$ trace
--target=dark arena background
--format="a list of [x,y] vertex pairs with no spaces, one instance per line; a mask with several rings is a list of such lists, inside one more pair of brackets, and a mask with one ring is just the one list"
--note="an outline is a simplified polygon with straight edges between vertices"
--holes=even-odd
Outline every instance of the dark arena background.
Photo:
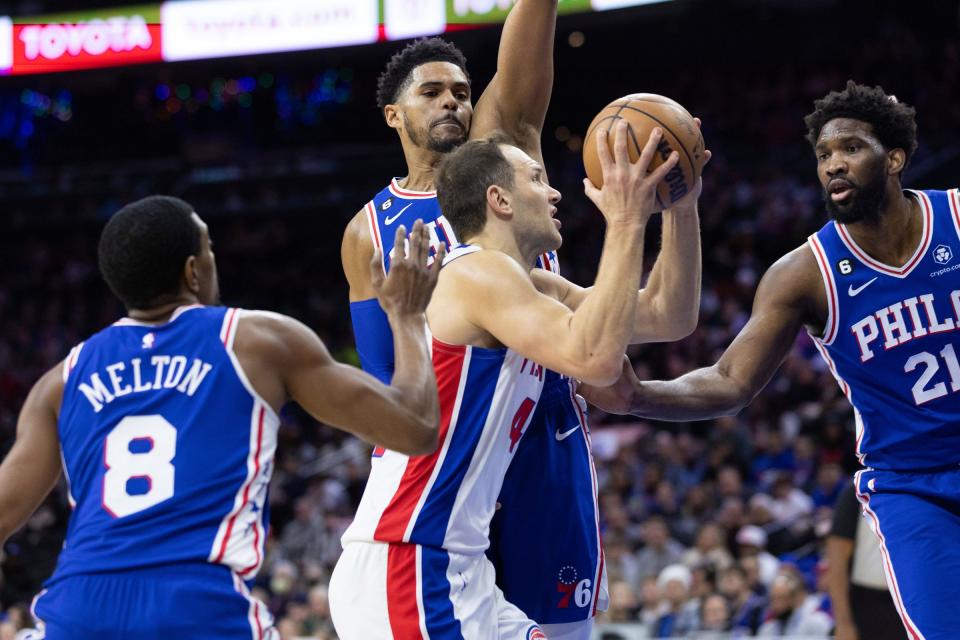
[[[282,33],[258,50],[182,51],[164,61],[156,50],[138,59],[67,51],[53,62],[36,53],[45,23],[75,29],[89,19],[131,15],[112,1],[27,0],[0,3],[0,82],[0,457],[14,442],[17,414],[32,384],[81,340],[125,313],[98,276],[96,238],[107,219],[125,203],[156,192],[187,199],[211,227],[224,304],[289,313],[314,328],[339,360],[357,364],[339,245],[347,221],[392,177],[406,172],[399,143],[375,107],[376,76],[407,34],[444,34],[465,51],[477,96],[493,74],[502,14],[493,0],[472,2],[490,11],[463,15],[469,1],[450,0],[438,23],[406,24],[399,34],[383,26],[384,1],[368,32],[336,33],[288,53]],[[816,99],[852,80],[881,87],[916,108],[920,146],[906,173],[905,186],[947,190],[960,183],[960,44],[957,1],[672,0],[599,11],[586,2],[562,1],[556,38],[555,83],[542,141],[549,181],[563,193],[558,216],[563,220],[562,274],[576,283],[592,283],[603,238],[603,219],[583,194],[581,148],[586,126],[604,104],[626,93],[649,92],[673,97],[701,119],[712,161],[705,171],[702,197],[703,291],[699,326],[693,335],[677,343],[633,348],[629,353],[641,378],[669,378],[714,362],[745,323],[759,278],[775,259],[799,245],[827,219],[802,118]],[[749,637],[784,610],[772,601],[767,570],[797,575],[803,593],[789,605],[797,614],[830,616],[825,549],[836,499],[856,469],[853,411],[804,332],[767,390],[737,417],[673,424],[591,413],[611,600],[595,631],[595,638],[654,638],[664,607],[678,607],[702,622],[687,638]],[[290,406],[284,413],[270,496],[271,520],[267,558],[253,591],[275,613],[282,638],[335,639],[327,603],[327,581],[340,552],[339,536],[351,520],[369,469],[369,447]],[[0,556],[0,640],[25,637],[32,624],[28,604],[54,568],[70,513],[63,482],[24,527],[7,541]],[[676,563],[690,569],[679,603],[665,600],[659,572]],[[154,38],[161,8],[138,5]],[[647,232],[649,263],[656,258],[659,230],[657,222]],[[751,610],[757,622],[745,631],[741,619]]]

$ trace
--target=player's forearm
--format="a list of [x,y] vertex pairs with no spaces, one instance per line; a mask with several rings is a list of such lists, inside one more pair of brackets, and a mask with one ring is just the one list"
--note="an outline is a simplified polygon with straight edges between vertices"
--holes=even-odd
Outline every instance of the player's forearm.
[[749,403],[753,395],[750,391],[732,379],[722,375],[715,366],[693,371],[672,381],[646,381],[635,384],[630,403],[630,413],[636,416],[669,421],[701,420],[736,414]]
[[[520,126],[526,124],[541,128],[548,107],[554,79],[553,54],[558,0],[518,0],[508,16],[501,36],[497,65],[497,82],[502,84],[502,99],[516,102],[514,125]],[[509,119],[503,125],[510,125]]]
[[394,340],[395,364],[391,387],[396,390],[396,397],[412,415],[422,422],[422,426],[435,438],[438,429],[439,413],[435,376],[427,340],[426,326],[423,314],[411,315],[388,314]]
[[596,280],[589,293],[573,314],[570,322],[572,343],[576,348],[576,358],[587,365],[593,384],[612,384],[620,376],[623,353],[633,334],[636,311],[636,292],[640,284],[645,224],[633,223],[608,228]]
[[637,326],[635,330],[637,335],[658,334],[664,339],[679,340],[689,335],[696,327],[698,321],[701,285],[701,248],[698,211],[695,204],[692,208],[663,212],[662,247],[647,284],[640,297],[639,303],[653,305],[655,327]]
[[828,565],[828,588],[835,620],[839,623],[852,624],[853,620],[849,599],[849,592],[850,584],[848,568],[853,550],[853,541],[832,535],[827,540],[826,546]]
[[43,478],[36,467],[43,467],[42,461],[37,460],[35,465],[31,464],[20,455],[15,446],[0,468],[0,545],[6,542],[9,537],[23,526],[42,502],[60,475],[58,473],[52,482]]

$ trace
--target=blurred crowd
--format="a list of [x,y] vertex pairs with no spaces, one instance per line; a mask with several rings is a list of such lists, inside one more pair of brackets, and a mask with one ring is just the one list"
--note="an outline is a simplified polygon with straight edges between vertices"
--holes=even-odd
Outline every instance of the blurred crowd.
[[[591,413],[611,604],[601,621],[643,627],[649,637],[827,636],[833,627],[824,585],[823,547],[836,497],[855,469],[852,411],[804,332],[781,369],[764,392],[739,416],[686,424],[667,424]],[[402,166],[391,133],[367,110],[365,128],[382,127],[379,140],[362,147],[330,149],[334,164],[324,164],[313,128],[302,145],[211,161],[208,147],[184,160],[140,158],[116,165],[52,164],[31,170],[34,180],[24,179],[22,166],[1,176],[0,293],[0,456],[11,446],[19,407],[33,382],[76,343],[124,313],[96,274],[95,246],[103,218],[127,200],[156,191],[174,192],[192,202],[212,227],[225,304],[270,309],[294,315],[314,327],[339,359],[356,363],[339,255],[339,238],[346,221]],[[817,98],[852,77],[895,91],[917,106],[921,147],[907,176],[908,185],[943,188],[942,175],[957,176],[960,106],[953,93],[960,82],[960,48],[955,39],[922,38],[896,20],[880,20],[855,62],[815,64],[784,52],[751,74],[729,61],[681,78],[651,71],[650,89],[678,98],[703,118],[708,147],[714,152],[701,201],[704,277],[699,328],[682,343],[636,347],[629,352],[641,378],[669,378],[714,361],[747,320],[758,279],[776,258],[800,244],[825,221],[811,152],[803,139],[802,116]],[[339,536],[350,521],[369,470],[369,447],[290,408],[284,412],[270,500],[271,525],[266,562],[253,591],[275,613],[282,638],[333,639],[325,586],[340,551]],[[590,283],[595,272],[604,228],[582,194],[579,137],[569,121],[589,122],[594,105],[552,112],[543,139],[550,181],[565,194],[560,206],[565,242],[560,252],[563,274],[577,283]],[[11,640],[30,623],[28,604],[54,566],[69,513],[62,485],[4,547],[0,572],[0,640]],[[581,88],[563,82],[563,51],[554,103],[569,106]],[[185,121],[175,128],[183,150],[202,125]],[[636,90],[636,80],[610,79],[609,98]],[[659,230],[648,230],[649,260],[655,259]]]

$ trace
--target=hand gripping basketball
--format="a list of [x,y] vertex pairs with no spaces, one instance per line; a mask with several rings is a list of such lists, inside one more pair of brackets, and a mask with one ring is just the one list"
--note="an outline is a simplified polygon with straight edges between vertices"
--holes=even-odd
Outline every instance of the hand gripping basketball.
[[432,295],[446,251],[445,245],[441,243],[431,266],[427,266],[430,243],[429,229],[418,219],[414,224],[411,234],[407,238],[405,226],[401,225],[397,228],[394,247],[391,253],[391,263],[389,274],[385,276],[383,272],[380,250],[375,251],[370,267],[372,284],[381,306],[388,314],[413,315],[424,313]]
[[674,150],[657,168],[647,173],[663,133],[659,127],[653,129],[636,162],[631,162],[628,151],[628,124],[620,119],[614,126],[614,141],[612,154],[607,142],[609,130],[600,132],[595,137],[603,178],[603,187],[598,189],[588,178],[584,179],[585,194],[600,210],[609,225],[645,223],[650,216],[664,208],[657,202],[657,187],[679,160],[678,154]]

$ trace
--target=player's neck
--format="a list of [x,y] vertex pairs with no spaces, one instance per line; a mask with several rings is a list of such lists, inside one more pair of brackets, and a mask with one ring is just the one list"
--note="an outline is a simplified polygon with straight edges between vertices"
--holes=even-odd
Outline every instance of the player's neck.
[[484,249],[500,251],[513,259],[526,269],[532,269],[535,265],[538,252],[524,251],[518,244],[513,234],[501,229],[493,228],[489,223],[482,233],[472,237],[464,243],[481,247]]
[[129,318],[138,322],[153,324],[162,324],[168,321],[177,309],[184,306],[188,306],[198,304],[198,299],[194,296],[178,296],[177,298],[164,303],[141,309],[129,309],[127,313]]
[[914,254],[922,238],[923,230],[923,218],[920,205],[916,198],[907,196],[897,184],[895,189],[889,189],[884,208],[876,222],[871,223],[863,222],[847,225],[848,230],[857,244],[873,258],[885,264],[898,267],[907,263]]
[[413,147],[409,145],[404,145],[404,152],[408,171],[407,176],[397,181],[402,189],[413,191],[432,191],[436,189],[435,183],[436,169],[443,157],[443,154],[418,147]]

